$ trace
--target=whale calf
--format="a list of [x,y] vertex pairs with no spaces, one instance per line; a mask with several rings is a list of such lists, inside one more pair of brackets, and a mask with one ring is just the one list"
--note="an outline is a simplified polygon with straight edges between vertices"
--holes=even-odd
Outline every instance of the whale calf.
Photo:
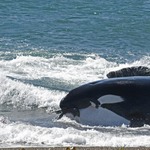
[[[128,77],[127,73],[124,78],[123,75],[124,71],[121,76],[114,77],[114,76],[109,75],[110,78],[93,82],[80,86],[70,91],[60,102],[61,113],[59,117],[60,119],[64,114],[69,113],[73,114],[74,118],[76,116],[80,117],[80,109],[83,109],[88,107],[92,105],[96,108],[97,108],[101,107],[109,110],[126,119],[130,121],[130,127],[140,127],[146,124],[150,125],[150,76],[147,75],[147,70],[145,66],[144,73],[145,71],[146,77],[143,72],[142,75],[143,76],[139,76],[139,71],[141,75],[141,66],[138,73],[138,70],[134,75],[136,76],[129,75]],[[131,75],[131,71],[135,71],[133,66],[130,72]],[[119,69],[119,73],[120,75],[120,71]],[[128,67],[127,70],[129,69]],[[117,75],[117,70],[116,73]]]

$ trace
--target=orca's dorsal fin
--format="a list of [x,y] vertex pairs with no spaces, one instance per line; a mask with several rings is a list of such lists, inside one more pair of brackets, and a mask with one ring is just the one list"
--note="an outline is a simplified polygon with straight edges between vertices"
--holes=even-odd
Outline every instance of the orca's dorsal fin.
[[138,76],[150,76],[150,68],[142,66],[134,66],[136,67],[132,67],[124,68],[120,70],[109,72],[106,76],[109,78],[123,77]]

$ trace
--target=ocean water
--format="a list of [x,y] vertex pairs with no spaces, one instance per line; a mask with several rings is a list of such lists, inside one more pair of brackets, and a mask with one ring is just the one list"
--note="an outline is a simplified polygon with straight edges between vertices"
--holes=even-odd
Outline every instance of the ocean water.
[[140,65],[150,67],[150,0],[126,0],[122,1],[110,0],[93,1],[85,0],[78,0],[74,1],[64,0],[56,0],[52,1],[44,0],[25,0],[1,0],[0,3],[0,147],[33,146],[100,146],[150,146],[150,126],[146,125],[140,128],[132,128],[128,127],[128,122],[122,118],[114,115],[111,119],[108,116],[110,112],[101,108],[97,109],[90,107],[89,110],[81,110],[81,118],[76,121],[64,116],[61,120],[57,120],[58,115],[51,112],[59,109],[59,101],[72,89],[86,83],[106,78],[106,74],[111,71],[127,67]]

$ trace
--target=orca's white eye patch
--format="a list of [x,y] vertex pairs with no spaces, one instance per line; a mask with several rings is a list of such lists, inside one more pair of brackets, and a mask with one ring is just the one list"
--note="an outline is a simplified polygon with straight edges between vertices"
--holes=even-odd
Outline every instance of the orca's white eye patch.
[[123,102],[124,101],[122,97],[115,95],[114,95],[108,94],[110,95],[105,95],[99,98],[98,100],[101,104],[112,103],[116,103]]

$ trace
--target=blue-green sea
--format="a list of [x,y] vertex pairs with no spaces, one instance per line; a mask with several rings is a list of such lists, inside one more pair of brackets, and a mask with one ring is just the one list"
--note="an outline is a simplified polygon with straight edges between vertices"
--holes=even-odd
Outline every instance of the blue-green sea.
[[52,0],[0,0],[0,147],[33,146],[39,147],[54,146],[127,146],[131,147],[142,146],[150,146],[150,127],[146,125],[144,127],[131,129],[127,124],[122,124],[121,119],[117,122],[115,117],[110,119],[105,115],[105,111],[91,109],[92,114],[86,116],[86,112],[83,112],[83,116],[79,122],[65,117],[57,121],[57,115],[51,112],[59,109],[59,101],[72,89],[86,83],[106,78],[106,73],[126,67],[137,66],[143,66],[150,67],[150,0],[103,0],[99,1],[93,0]]

